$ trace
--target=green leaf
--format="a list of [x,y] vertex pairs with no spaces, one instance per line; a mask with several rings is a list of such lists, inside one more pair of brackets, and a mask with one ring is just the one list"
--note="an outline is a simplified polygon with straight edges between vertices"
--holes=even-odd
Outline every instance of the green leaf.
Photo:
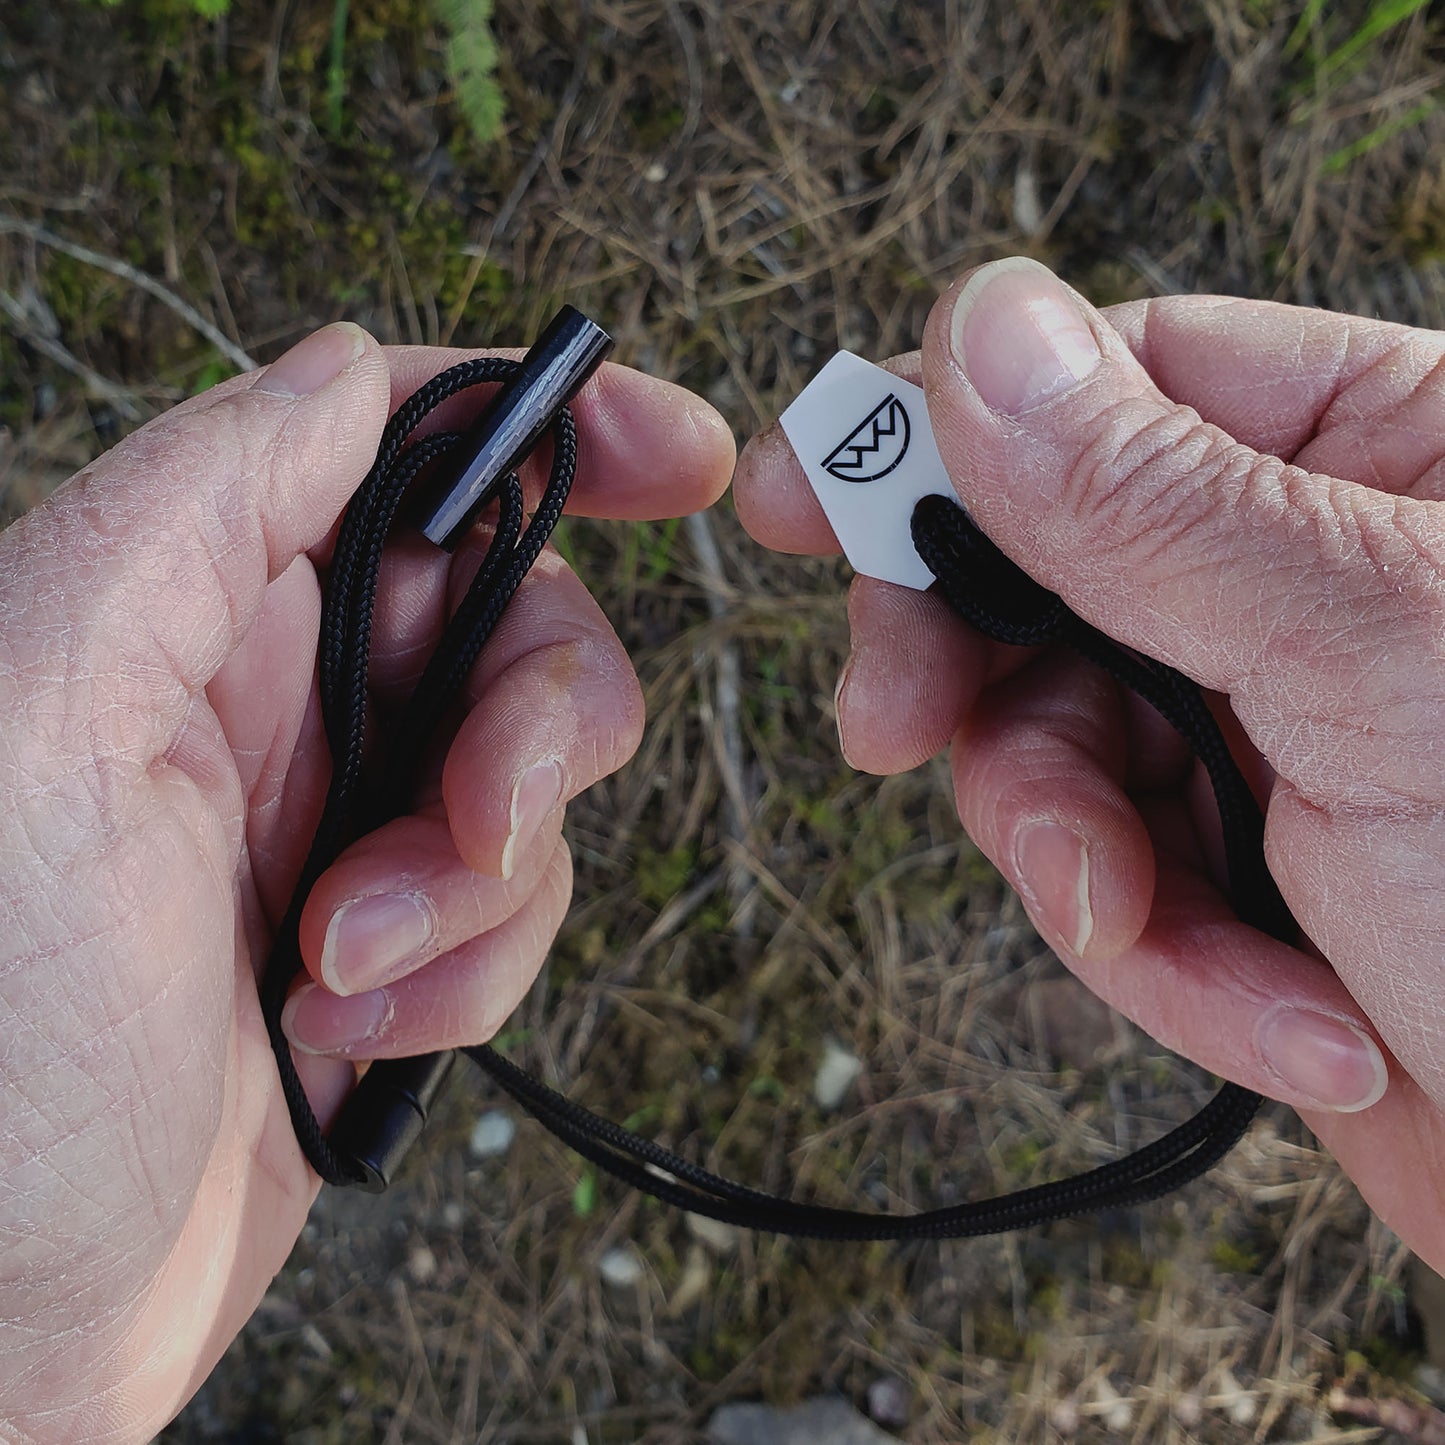
[[1377,127],[1355,141],[1331,153],[1322,160],[1320,168],[1323,173],[1332,174],[1344,172],[1354,162],[1403,131],[1419,123],[1435,110],[1437,104],[1433,98],[1428,98],[1404,114]]
[[1324,58],[1318,68],[1319,76],[1324,77],[1338,70],[1395,26],[1410,18],[1428,4],[1430,0],[1375,0],[1363,23],[1353,35]]
[[588,1168],[578,1180],[573,1192],[572,1201],[574,1212],[577,1216],[586,1218],[594,1211],[596,1203],[596,1175],[594,1169]]
[[236,367],[226,359],[219,357],[213,357],[202,365],[190,385],[190,394],[194,396],[203,393],[220,382],[236,374]]
[[435,14],[447,34],[446,65],[454,91],[454,99],[475,139],[482,143],[491,142],[500,133],[504,110],[504,96],[494,77],[499,55],[491,29],[492,0],[433,0]]
[[346,80],[345,69],[345,43],[349,12],[349,0],[334,0],[331,39],[327,71],[327,125],[332,136],[339,136],[343,127]]
[[1285,43],[1283,53],[1288,58],[1293,58],[1300,53],[1324,10],[1326,0],[1309,0]]

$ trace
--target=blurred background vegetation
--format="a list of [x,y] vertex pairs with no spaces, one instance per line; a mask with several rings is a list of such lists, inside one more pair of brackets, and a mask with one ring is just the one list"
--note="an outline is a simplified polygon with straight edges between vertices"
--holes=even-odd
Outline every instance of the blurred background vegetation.
[[[565,298],[613,330],[622,360],[701,391],[744,437],[768,421],[840,344],[877,357],[914,346],[932,297],[963,268],[1012,251],[1041,257],[1100,304],[1171,291],[1220,290],[1440,326],[1445,318],[1445,158],[1440,12],[1414,0],[535,0],[253,0],[9,0],[0,12],[0,489],[11,516],[146,417],[343,315],[390,343],[522,344]],[[615,1190],[533,1127],[498,1115],[490,1143],[471,1139],[483,1088],[465,1079],[403,1183],[384,1199],[324,1194],[289,1267],[168,1441],[694,1442],[723,1403],[838,1394],[908,1441],[1336,1441],[1445,1438],[1432,1399],[1431,1287],[1286,1110],[1270,1110],[1227,1164],[1174,1201],[1011,1239],[896,1248],[808,1246],[709,1230]],[[830,1203],[922,1208],[1057,1177],[1151,1138],[1206,1097],[1211,1083],[1090,1002],[1039,944],[1016,902],[956,827],[941,762],[885,783],[852,775],[837,756],[830,699],[847,638],[841,564],[766,555],[746,540],[725,503],[700,524],[569,525],[560,541],[631,647],[649,696],[651,726],[639,760],[573,810],[578,902],[542,980],[506,1035],[513,1055],[575,1096],[741,1177]],[[814,1075],[830,1046],[863,1063],[841,1108],[819,1105]]]

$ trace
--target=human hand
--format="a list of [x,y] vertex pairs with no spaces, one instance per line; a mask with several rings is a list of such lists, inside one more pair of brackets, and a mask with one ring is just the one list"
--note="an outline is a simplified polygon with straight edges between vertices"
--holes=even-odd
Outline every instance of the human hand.
[[[1096,311],[1033,262],[994,262],[952,287],[932,311],[921,353],[895,358],[890,367],[924,386],[941,456],[969,513],[1005,552],[1103,632],[1179,669],[1218,695],[1220,717],[1267,805],[1268,864],[1312,946],[1291,948],[1240,924],[1226,901],[1212,795],[1177,737],[1146,707],[1070,655],[1001,647],[974,635],[935,597],[858,577],[848,600],[853,650],[837,692],[839,737],[852,765],[881,774],[912,768],[951,741],[956,803],[970,836],[1019,890],[1042,935],[1089,986],[1163,1043],[1233,1081],[1297,1106],[1386,1222],[1438,1269],[1445,1261],[1445,707],[1445,335],[1325,312],[1213,297],[1176,297]],[[777,427],[747,447],[734,485],[739,514],[757,539],[787,552],[834,552],[836,541]]]
[[[369,466],[390,407],[461,355],[416,347],[384,351],[354,325],[321,330],[264,371],[227,382],[140,429],[0,537],[0,982],[5,1088],[0,1100],[0,1434],[29,1442],[145,1441],[187,1400],[247,1316],[293,1245],[318,1186],[294,1139],[257,1001],[256,982],[311,838],[329,772],[315,684],[320,566],[333,524]],[[641,694],[623,649],[586,589],[554,554],[544,555],[523,584],[469,682],[467,714],[417,809],[357,843],[321,878],[305,909],[301,945],[312,981],[286,1011],[304,1084],[325,1119],[352,1083],[354,1058],[422,1052],[489,1037],[525,993],[566,910],[571,869],[560,831],[564,802],[629,757],[642,729]],[[597,516],[657,518],[707,506],[727,484],[732,438],[711,408],[675,387],[607,366],[576,402],[582,456],[570,510]],[[399,544],[384,566],[371,676],[383,697],[405,695],[481,556],[477,545],[449,556],[420,541]],[[431,419],[440,428],[476,406],[459,396]]]

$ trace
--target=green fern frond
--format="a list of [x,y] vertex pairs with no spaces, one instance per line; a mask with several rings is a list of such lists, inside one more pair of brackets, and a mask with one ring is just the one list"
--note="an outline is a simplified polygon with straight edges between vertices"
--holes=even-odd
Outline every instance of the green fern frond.
[[492,140],[500,133],[504,110],[503,93],[495,78],[498,59],[498,50],[491,30],[492,0],[433,0],[434,13],[447,34],[446,61],[448,74],[454,89],[455,102],[476,139],[483,144]]

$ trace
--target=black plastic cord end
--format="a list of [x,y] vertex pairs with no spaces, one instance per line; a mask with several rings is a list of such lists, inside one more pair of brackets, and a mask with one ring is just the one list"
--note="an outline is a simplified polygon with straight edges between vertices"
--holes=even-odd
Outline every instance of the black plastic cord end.
[[603,329],[573,307],[565,306],[553,319],[523,359],[516,377],[502,387],[425,487],[416,521],[422,533],[437,545],[453,549],[501,480],[520,465],[564,406],[575,396],[613,348],[613,340]]
[[344,1103],[327,1140],[333,1150],[359,1173],[355,1187],[378,1194],[387,1188],[406,1153],[420,1137],[432,1105],[455,1060],[454,1050],[406,1058],[380,1061],[373,1064]]

